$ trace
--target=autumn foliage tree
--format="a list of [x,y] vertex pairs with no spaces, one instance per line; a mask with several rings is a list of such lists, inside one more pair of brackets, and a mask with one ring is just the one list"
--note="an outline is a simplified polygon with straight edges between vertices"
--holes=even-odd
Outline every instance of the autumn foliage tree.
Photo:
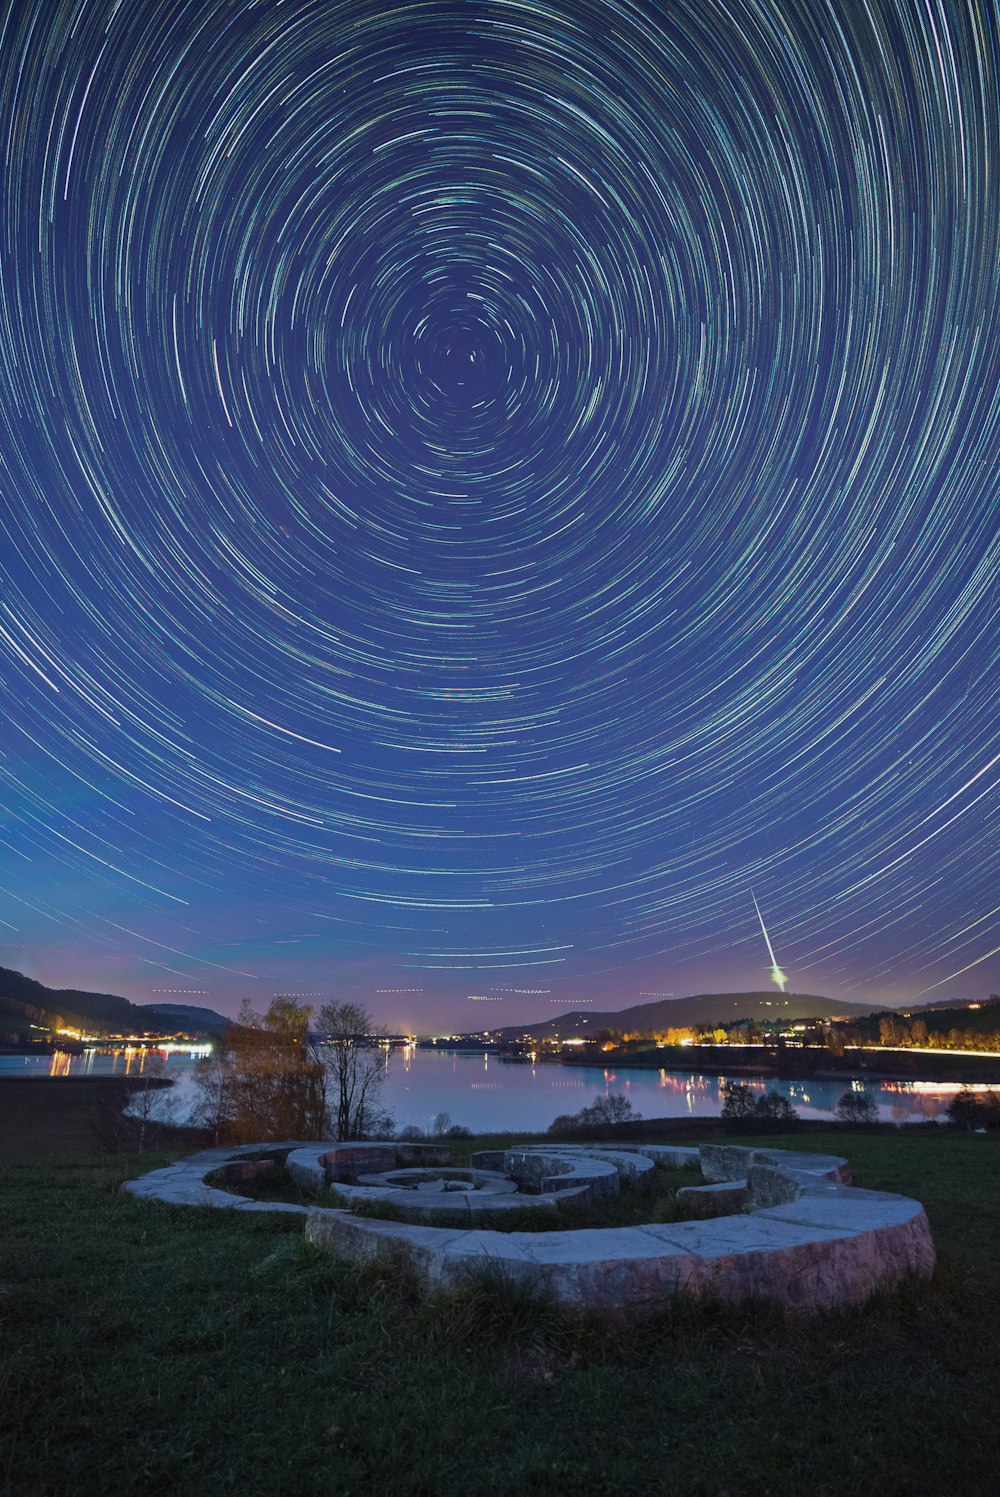
[[276,998],[263,1016],[255,1013],[245,1000],[236,1023],[227,1030],[223,1054],[207,1064],[196,1078],[202,1095],[201,1122],[211,1127],[217,1139],[229,1143],[323,1138],[326,1129],[325,1073],[309,1042],[309,1025],[314,1010],[291,999]]

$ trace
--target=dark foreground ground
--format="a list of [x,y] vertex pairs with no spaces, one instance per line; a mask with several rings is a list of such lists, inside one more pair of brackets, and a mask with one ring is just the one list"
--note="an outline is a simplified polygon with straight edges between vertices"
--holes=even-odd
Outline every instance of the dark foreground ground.
[[994,1494],[1000,1487],[1000,1147],[997,1137],[914,1129],[782,1135],[771,1142],[844,1153],[854,1161],[856,1183],[915,1195],[926,1204],[941,1258],[935,1281],[859,1311],[793,1327],[766,1311],[717,1312],[682,1304],[640,1324],[576,1324],[504,1287],[486,1286],[432,1305],[422,1304],[395,1273],[348,1269],[303,1250],[300,1226],[276,1214],[245,1217],[137,1201],[121,1192],[122,1179],[166,1161],[164,1155],[56,1158],[0,1166],[0,1491],[21,1497],[114,1497],[118,1494],[283,1494],[400,1494],[409,1497],[472,1497],[476,1494],[824,1494]]
[[[143,1081],[109,1077],[70,1077],[52,1078],[1,1076],[0,1081],[0,1162],[32,1159],[104,1156],[134,1144],[136,1131],[121,1114],[130,1090],[144,1085]],[[159,1135],[174,1147],[183,1148],[188,1141],[189,1130],[161,1129]]]

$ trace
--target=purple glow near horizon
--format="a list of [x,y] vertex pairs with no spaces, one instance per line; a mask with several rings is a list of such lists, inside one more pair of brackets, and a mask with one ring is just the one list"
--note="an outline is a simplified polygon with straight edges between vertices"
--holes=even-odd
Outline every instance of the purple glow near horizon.
[[993,183],[1000,158],[1000,26],[994,6],[888,0],[831,9],[781,0],[555,0],[360,4],[245,0],[25,0],[0,23],[0,236],[0,962],[49,983],[234,1010],[284,993],[361,999],[394,1028],[468,1029],[540,1019],[581,1004],[616,1010],[656,994],[761,989],[770,981],[751,886],[792,989],[859,1003],[979,995],[1000,989],[1000,627],[1000,226]]

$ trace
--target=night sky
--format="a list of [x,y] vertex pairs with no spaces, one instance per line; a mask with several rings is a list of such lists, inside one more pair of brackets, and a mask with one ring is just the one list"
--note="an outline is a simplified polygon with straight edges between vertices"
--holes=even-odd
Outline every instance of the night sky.
[[445,0],[378,6],[371,0],[25,0],[5,7],[0,56],[0,962],[46,981],[234,1009],[282,993],[357,996],[394,1024],[475,1027],[546,1017],[585,1000],[609,1009],[659,994],[766,986],[769,963],[750,888],[793,988],[860,1001],[983,995],[1000,987],[1000,19],[981,0],[669,0]]

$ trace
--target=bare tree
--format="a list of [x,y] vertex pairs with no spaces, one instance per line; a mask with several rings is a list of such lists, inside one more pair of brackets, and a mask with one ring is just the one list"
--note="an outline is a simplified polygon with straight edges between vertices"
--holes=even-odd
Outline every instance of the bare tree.
[[172,1087],[165,1077],[165,1064],[163,1056],[158,1051],[150,1051],[145,1054],[140,1077],[132,1085],[128,1106],[128,1114],[137,1124],[137,1151],[144,1152],[150,1133],[155,1126],[174,1123],[176,1115],[176,1099],[172,1094]]
[[842,1094],[834,1110],[835,1117],[839,1121],[856,1125],[870,1125],[879,1122],[878,1105],[868,1093],[854,1091],[849,1089]]
[[193,1120],[211,1134],[213,1144],[217,1146],[223,1141],[229,1126],[233,1123],[235,1112],[235,1101],[233,1085],[233,1064],[231,1058],[221,1053],[217,1053],[197,1062],[194,1068],[194,1083],[199,1097],[193,1112]]
[[373,1017],[363,1005],[344,1002],[325,1005],[320,1009],[316,1029],[315,1055],[322,1062],[326,1076],[326,1099],[333,1133],[338,1140],[355,1140],[368,1136],[384,1134],[389,1118],[378,1100],[388,1067],[390,1048],[388,1032],[374,1022]]

